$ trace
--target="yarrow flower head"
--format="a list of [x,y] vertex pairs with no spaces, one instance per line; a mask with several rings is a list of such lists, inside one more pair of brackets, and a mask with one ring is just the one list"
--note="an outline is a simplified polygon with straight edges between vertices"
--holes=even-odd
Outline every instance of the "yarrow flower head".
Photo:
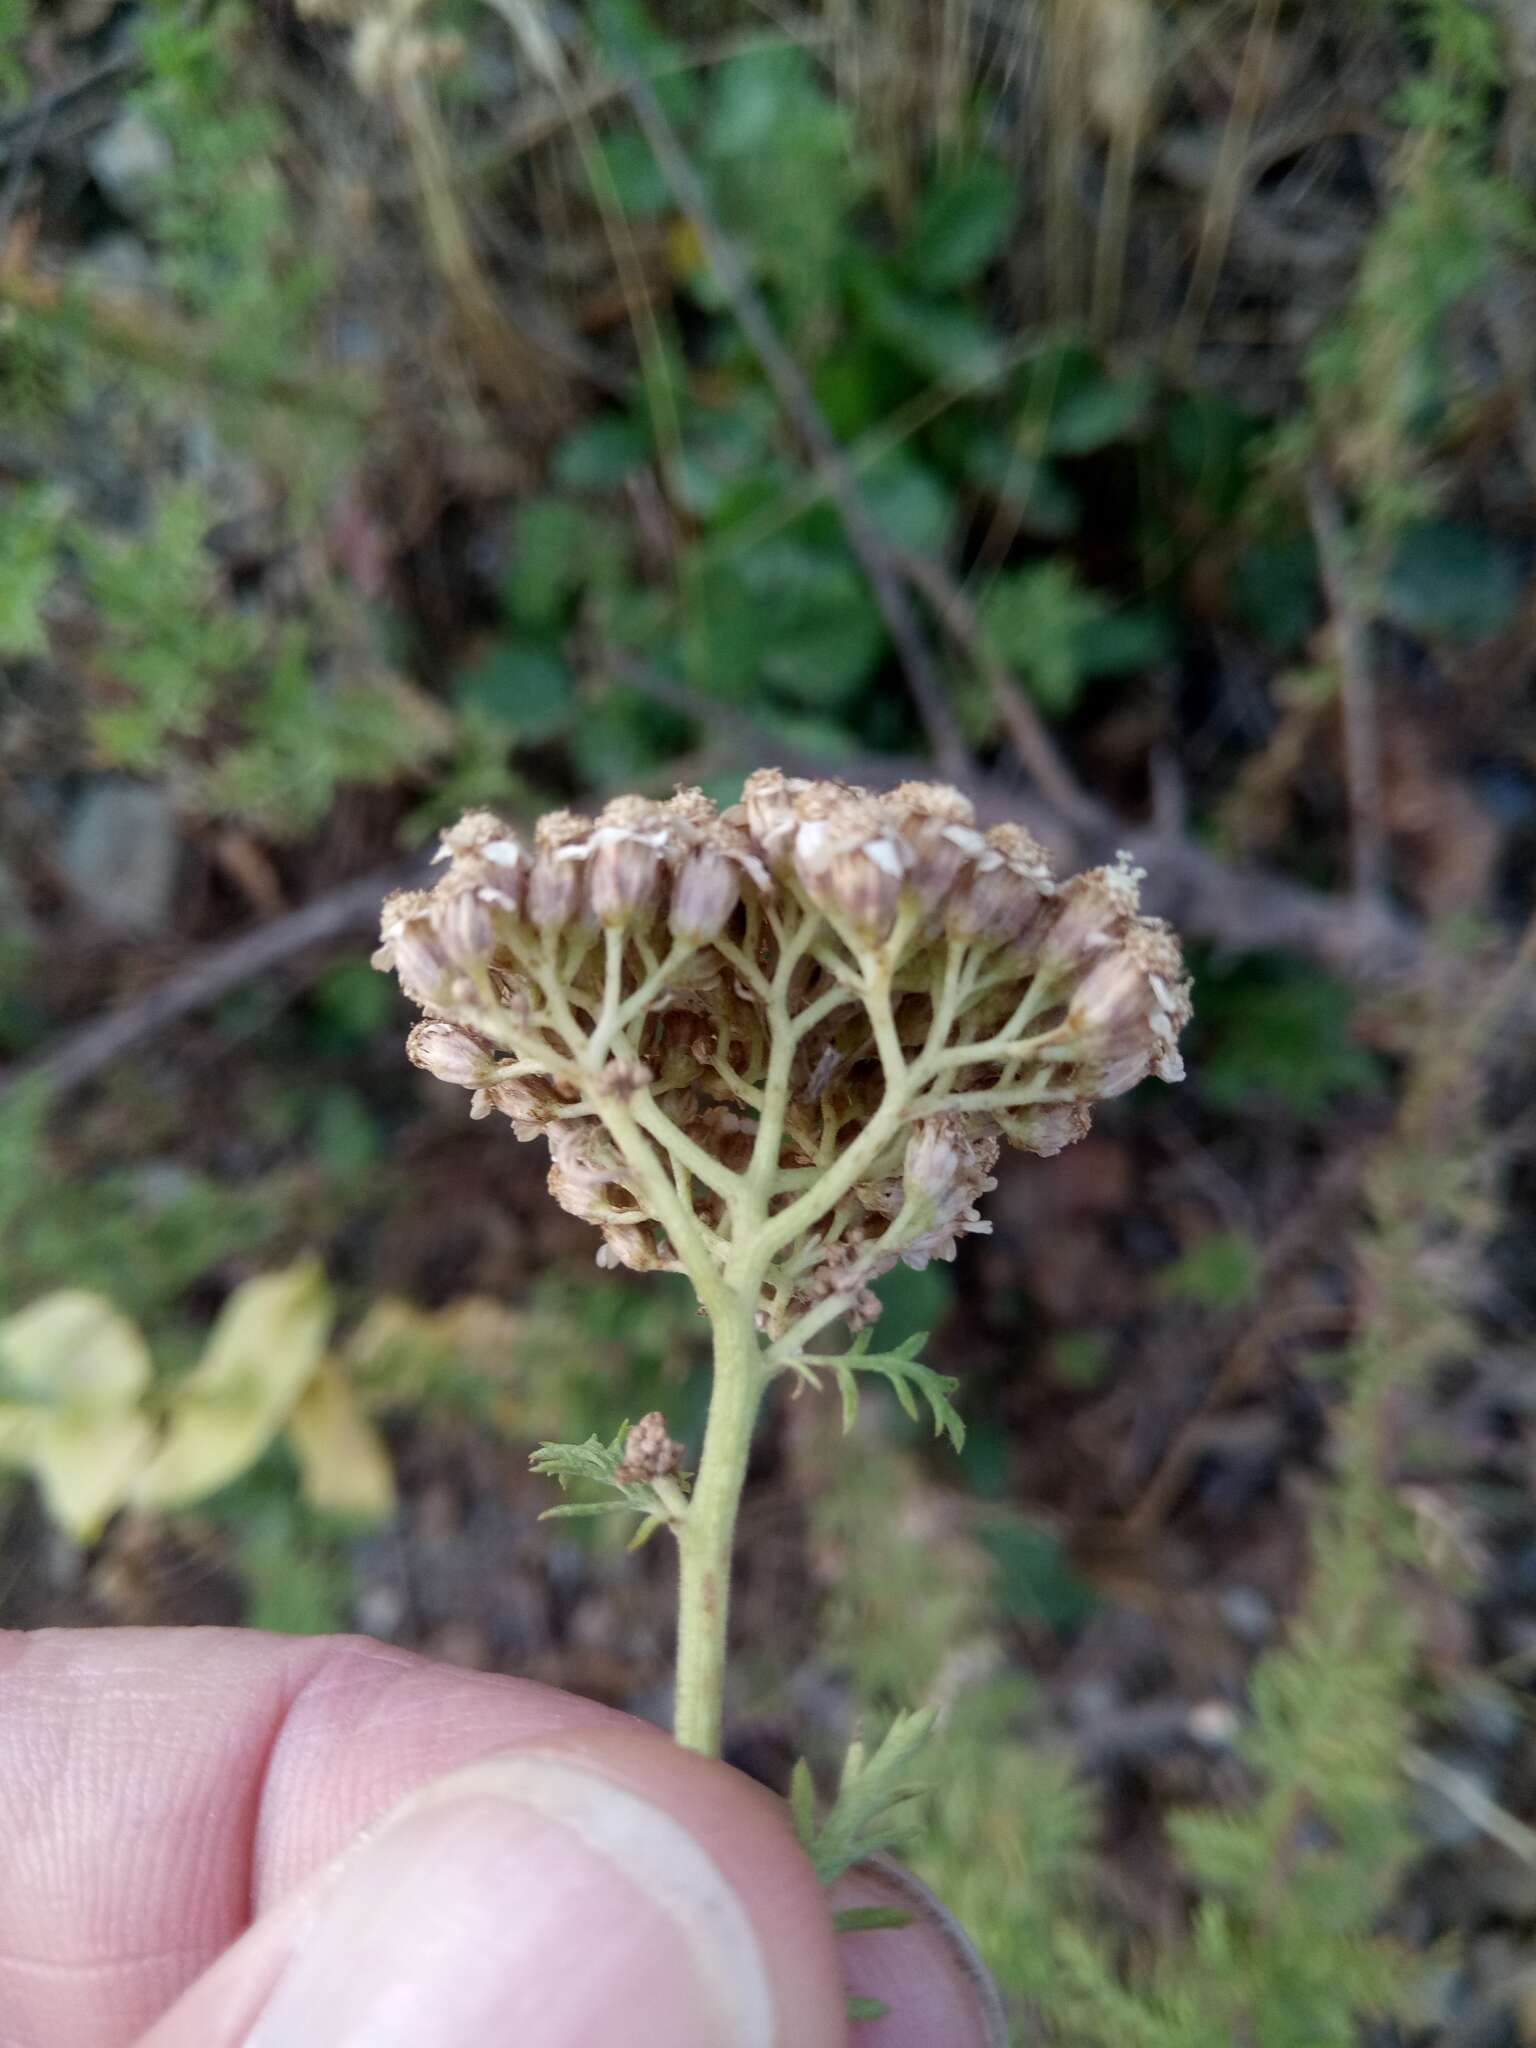
[[1092,1106],[1150,1077],[1181,1079],[1178,1036],[1190,1013],[1189,987],[1173,932],[1139,912],[1139,873],[1127,860],[1058,882],[1043,849],[1017,825],[980,829],[967,798],[943,784],[907,783],[886,794],[761,770],[725,813],[695,789],[664,802],[622,796],[593,818],[562,810],[541,820],[528,842],[492,814],[473,811],[443,836],[437,886],[388,899],[376,964],[392,969],[425,1016],[410,1035],[410,1057],[432,1075],[471,1091],[473,1115],[507,1117],[519,1139],[548,1138],[554,1197],[602,1233],[602,1263],[689,1272],[702,1295],[744,1299],[770,1343],[843,1317],[856,1328],[879,1312],[870,1284],[896,1264],[953,1258],[960,1237],[989,1228],[979,1212],[1003,1141],[1048,1157],[1088,1131]]

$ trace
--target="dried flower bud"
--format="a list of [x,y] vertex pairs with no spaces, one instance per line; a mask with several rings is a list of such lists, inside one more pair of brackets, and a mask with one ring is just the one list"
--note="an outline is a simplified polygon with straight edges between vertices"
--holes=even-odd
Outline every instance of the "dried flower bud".
[[887,809],[898,817],[900,833],[914,853],[909,883],[930,913],[938,913],[950,891],[967,867],[988,854],[987,839],[975,826],[973,805],[961,792],[947,785],[910,782],[898,786],[885,801]]
[[878,802],[837,789],[835,785],[821,785],[834,793],[816,808],[821,814],[804,817],[796,828],[793,846],[793,870],[807,896],[834,918],[851,926],[861,938],[878,941],[888,936],[894,924],[905,878],[916,858]]
[[627,1434],[623,1461],[617,1470],[616,1478],[629,1482],[650,1482],[674,1475],[680,1470],[683,1447],[669,1437],[665,1417],[660,1411],[652,1411],[631,1427]]
[[1190,1016],[1189,990],[1178,945],[1168,927],[1159,921],[1138,918],[1115,949],[1100,956],[1074,990],[1063,1037],[1095,1095],[1105,1099],[1123,1093],[1153,1072],[1166,1081],[1182,1079],[1183,1067],[1175,1040]]
[[482,1039],[460,1025],[442,1019],[428,1019],[415,1025],[407,1038],[407,1054],[413,1063],[438,1079],[460,1087],[478,1089],[488,1086],[494,1077],[496,1062],[494,1054]]
[[450,976],[450,964],[432,926],[433,899],[426,891],[412,890],[396,892],[386,899],[381,915],[381,945],[372,958],[374,967],[394,968],[407,995],[423,1005],[436,1002]]
[[[835,785],[815,785],[801,778],[786,778],[779,769],[755,770],[744,785],[739,818],[760,857],[772,874],[787,871],[792,859],[795,834],[802,815],[797,802],[811,789]],[[734,812],[725,814],[731,821],[738,822]]]
[[960,1136],[960,1118],[950,1115],[926,1118],[916,1126],[908,1143],[903,1163],[903,1178],[908,1193],[934,1205],[945,1204],[960,1178],[965,1162]]
[[689,854],[680,869],[674,885],[669,913],[669,927],[675,938],[699,944],[714,938],[726,925],[736,908],[741,892],[741,870],[721,850],[708,844]]
[[471,972],[486,965],[494,945],[494,932],[490,911],[472,880],[466,877],[451,877],[454,886],[441,888],[432,898],[431,926],[437,943],[447,961],[456,969]]
[[1085,871],[1064,884],[1055,901],[1053,915],[1043,930],[1039,951],[1040,972],[1049,978],[1078,977],[1119,943],[1139,909],[1139,884],[1142,874],[1123,853],[1114,865]]
[[[592,911],[603,925],[626,926],[647,919],[658,907],[667,860],[682,850],[680,822],[661,806],[637,797],[624,797],[607,805],[585,846],[589,865],[589,894]],[[577,858],[575,846],[562,850],[561,858]]]
[[585,898],[585,860],[593,821],[569,811],[559,811],[540,819],[535,831],[535,855],[529,872],[526,900],[527,915],[536,928],[547,929],[573,922],[582,914]]
[[997,1113],[995,1121],[1000,1132],[1010,1145],[1043,1158],[1050,1158],[1087,1135],[1091,1126],[1091,1111],[1085,1103],[1034,1105]]
[[602,1225],[603,1241],[596,1254],[596,1263],[603,1268],[621,1267],[638,1272],[675,1270],[675,1261],[664,1259],[658,1249],[652,1231],[638,1226],[609,1222]]
[[638,1091],[651,1087],[656,1077],[651,1067],[643,1061],[630,1058],[613,1058],[606,1063],[599,1078],[598,1090],[603,1096],[625,1101]]
[[1032,925],[1053,888],[1048,857],[1041,845],[1019,826],[995,826],[985,837],[984,849],[965,867],[944,905],[945,930],[951,938],[966,942],[1000,945],[1016,942]]
[[433,856],[434,864],[468,855],[509,862],[514,866],[526,856],[511,827],[495,814],[482,810],[466,812],[455,824],[439,834],[439,848]]

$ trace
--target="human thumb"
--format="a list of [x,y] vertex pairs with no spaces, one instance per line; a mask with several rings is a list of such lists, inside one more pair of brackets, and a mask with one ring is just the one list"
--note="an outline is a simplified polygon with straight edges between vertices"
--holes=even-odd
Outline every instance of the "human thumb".
[[640,1729],[575,1730],[491,1755],[417,1789],[299,1892],[262,1917],[146,2036],[140,2048],[582,2048],[613,2039],[630,2048],[844,2048],[845,2000],[829,1908],[774,1799],[744,1777]]

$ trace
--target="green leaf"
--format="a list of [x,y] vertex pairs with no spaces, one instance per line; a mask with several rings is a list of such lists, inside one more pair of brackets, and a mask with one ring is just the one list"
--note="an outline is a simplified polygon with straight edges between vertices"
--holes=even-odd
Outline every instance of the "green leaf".
[[58,572],[57,549],[64,518],[63,499],[39,488],[18,493],[0,516],[0,655],[29,655],[46,653],[48,642],[41,609]]
[[599,146],[615,198],[624,216],[633,220],[652,220],[671,211],[672,201],[667,181],[644,135],[633,124],[615,128],[602,137]]
[[1242,1232],[1211,1232],[1164,1269],[1157,1279],[1157,1292],[1163,1299],[1215,1310],[1241,1307],[1257,1299],[1262,1277],[1262,1257],[1252,1237]]
[[939,177],[927,189],[920,205],[907,252],[907,264],[915,283],[924,290],[941,294],[972,283],[1002,250],[1017,206],[1016,176],[993,159],[981,158],[957,171]]
[[1060,1634],[1078,1628],[1100,1604],[1091,1587],[1073,1570],[1059,1540],[1049,1532],[1010,1516],[992,1521],[979,1529],[979,1540],[997,1567],[997,1600],[1004,1613],[1017,1620],[1044,1624]]
[[846,2015],[851,2022],[873,2021],[885,2017],[891,2009],[888,2003],[878,1998],[849,1994],[846,2003]]
[[613,488],[650,460],[650,437],[641,422],[626,415],[605,415],[573,431],[560,445],[553,458],[552,471],[555,481],[565,488],[600,491]]
[[1513,621],[1519,602],[1521,579],[1515,560],[1475,527],[1447,522],[1425,522],[1408,528],[1399,538],[1382,590],[1385,615],[1408,630],[1470,644],[1504,631]]
[[524,643],[504,646],[477,665],[460,673],[452,687],[459,707],[487,715],[522,740],[536,741],[563,730],[575,709],[572,678],[562,655],[553,647]]
[[1175,399],[1169,407],[1165,432],[1173,467],[1206,514],[1213,519],[1229,519],[1237,513],[1248,484],[1253,449],[1263,433],[1263,423],[1253,414],[1218,394],[1190,392]]
[[1053,560],[1023,570],[1007,571],[996,577],[978,607],[981,624],[1000,655],[1022,672],[1044,710],[1062,716],[1075,706],[1087,674],[1082,654],[1085,632],[1102,621],[1107,611],[1100,598],[1080,584],[1069,564]]
[[1316,551],[1310,536],[1299,534],[1287,538],[1255,540],[1245,548],[1233,567],[1231,583],[1232,600],[1239,616],[1256,630],[1277,654],[1293,654],[1301,648],[1315,629],[1322,615],[1322,596]]
[[911,1925],[915,1916],[900,1907],[869,1906],[848,1908],[838,1911],[834,1917],[835,1931],[840,1935],[864,1931],[895,1930]]
[[607,1445],[594,1435],[582,1443],[543,1443],[530,1457],[530,1469],[541,1477],[553,1477],[564,1492],[574,1484],[601,1487],[609,1498],[568,1503],[545,1510],[539,1519],[583,1518],[619,1512],[633,1512],[659,1524],[673,1518],[651,1484],[618,1478],[629,1428],[626,1421]]
[[1343,1095],[1379,1096],[1386,1084],[1385,1066],[1353,1035],[1353,998],[1347,987],[1321,972],[1262,957],[1201,975],[1198,1010],[1199,1048],[1190,1063],[1204,1097],[1218,1107],[1250,1111],[1267,1097],[1278,1100],[1304,1120],[1320,1117]]
[[1084,622],[1077,635],[1077,658],[1084,677],[1092,677],[1132,673],[1167,659],[1172,650],[1172,636],[1167,620],[1160,614],[1144,607],[1125,606]]
[[944,551],[954,519],[954,498],[941,476],[906,450],[892,450],[862,472],[859,482],[863,498],[877,523],[897,546],[916,553],[932,554]]
[[963,306],[939,303],[876,281],[864,288],[864,316],[869,329],[913,370],[950,387],[973,387],[990,383],[1000,375],[1004,361],[997,338],[978,316]]
[[799,1841],[823,1885],[832,1883],[852,1866],[905,1840],[915,1825],[913,1802],[928,1789],[917,1765],[937,1721],[933,1709],[898,1714],[873,1753],[858,1739],[848,1749],[834,1800],[825,1815],[817,1817],[813,1782],[803,1758],[796,1764],[791,1783],[791,1815]]
[[1070,342],[1052,346],[1031,359],[1021,375],[1021,434],[1045,452],[1079,457],[1138,433],[1146,421],[1154,391],[1151,373],[1141,370],[1125,377],[1110,374],[1092,351],[1081,344]]
[[919,1420],[920,1402],[928,1406],[935,1435],[946,1434],[957,1452],[965,1445],[965,1427],[950,1398],[959,1384],[958,1378],[940,1374],[923,1364],[914,1356],[925,1340],[926,1333],[911,1336],[893,1351],[878,1353],[869,1352],[870,1331],[862,1331],[846,1352],[834,1354],[805,1353],[789,1361],[788,1367],[816,1386],[822,1370],[833,1374],[841,1391],[845,1432],[852,1427],[857,1414],[859,1394],[857,1373],[874,1372],[887,1380],[903,1410],[913,1422]]
[[513,563],[505,585],[506,602],[515,621],[528,628],[547,629],[558,623],[568,603],[591,576],[593,546],[598,537],[597,524],[587,509],[563,497],[542,497],[523,505],[517,513],[513,537]]

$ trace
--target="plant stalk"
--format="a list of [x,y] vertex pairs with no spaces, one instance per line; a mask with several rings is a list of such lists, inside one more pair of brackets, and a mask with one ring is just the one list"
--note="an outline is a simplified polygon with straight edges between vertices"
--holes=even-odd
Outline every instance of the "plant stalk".
[[767,1378],[749,1308],[739,1308],[714,1325],[714,1374],[705,1438],[685,1524],[679,1532],[680,1576],[674,1733],[678,1744],[710,1756],[720,1754],[732,1543],[756,1417]]

